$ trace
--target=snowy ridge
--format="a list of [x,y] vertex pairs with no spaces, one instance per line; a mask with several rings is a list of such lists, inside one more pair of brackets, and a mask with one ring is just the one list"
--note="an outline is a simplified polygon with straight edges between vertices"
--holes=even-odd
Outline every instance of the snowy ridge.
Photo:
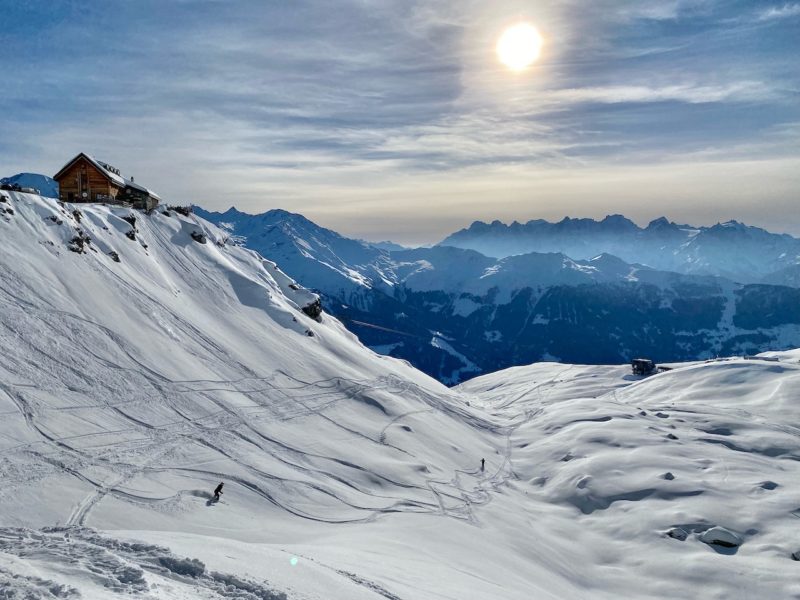
[[[583,599],[729,597],[799,598],[793,553],[800,552],[796,524],[800,437],[797,429],[800,352],[683,365],[645,380],[631,376],[629,368],[542,363],[491,374],[450,390],[404,363],[371,353],[327,313],[313,319],[302,310],[315,298],[257,253],[224,242],[228,233],[196,217],[141,213],[95,205],[63,206],[42,197],[13,193],[0,207],[0,414],[0,593],[13,598],[207,598],[335,600]],[[226,483],[220,502],[213,502],[210,493],[220,480]]]
[[299,280],[313,280],[319,288],[329,293],[335,293],[351,302],[365,301],[365,295],[373,286],[382,284],[391,285],[390,279],[382,270],[382,263],[387,261],[388,252],[362,241],[348,239],[330,230],[318,226],[302,216],[281,210],[274,210],[255,216],[240,212],[233,208],[223,213],[211,213],[195,206],[195,213],[221,225],[241,238],[242,243],[285,265],[291,265],[294,271],[293,276]]

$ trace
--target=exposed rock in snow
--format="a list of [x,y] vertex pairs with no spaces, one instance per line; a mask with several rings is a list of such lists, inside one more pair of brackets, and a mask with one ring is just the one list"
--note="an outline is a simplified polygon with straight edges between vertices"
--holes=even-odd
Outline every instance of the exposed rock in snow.
[[[82,231],[78,231],[74,237],[70,241],[68,245],[69,250],[76,253],[84,253],[89,245],[91,244],[91,238]],[[57,224],[61,224],[58,221]]]
[[683,529],[679,527],[674,527],[667,531],[666,535],[674,539],[681,541],[685,541],[688,536],[688,532]]
[[316,320],[319,320],[323,312],[321,302],[319,298],[317,298],[309,304],[302,306],[303,312],[310,317]]
[[742,538],[737,534],[723,527],[715,526],[702,533],[700,536],[700,540],[709,545],[716,545],[728,548],[735,548],[740,546],[744,543]]

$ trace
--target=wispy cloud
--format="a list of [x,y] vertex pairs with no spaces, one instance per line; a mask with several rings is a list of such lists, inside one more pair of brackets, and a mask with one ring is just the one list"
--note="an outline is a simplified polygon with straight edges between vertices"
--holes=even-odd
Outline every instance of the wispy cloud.
[[769,21],[796,17],[800,16],[800,3],[788,3],[781,6],[774,6],[763,10],[759,12],[758,17],[759,21]]
[[557,101],[612,104],[625,103],[682,102],[694,104],[736,101],[740,102],[765,100],[774,94],[769,86],[759,82],[743,81],[745,82],[734,82],[724,85],[671,85],[655,87],[640,85],[574,88],[554,91],[548,96]]
[[[775,133],[800,120],[796,93],[800,86],[794,62],[800,48],[791,17],[800,10],[797,2],[765,8],[756,0],[507,0],[410,0],[398,3],[379,0],[299,0],[291,2],[196,0],[135,2],[26,0],[5,8],[0,44],[4,81],[0,104],[0,176],[23,170],[54,172],[69,155],[83,149],[104,157],[170,198],[224,208],[233,203],[250,211],[280,206],[345,223],[368,208],[378,223],[391,212],[393,224],[410,229],[421,210],[435,211],[425,197],[455,198],[440,215],[426,215],[427,222],[445,232],[460,203],[486,207],[486,199],[520,198],[540,180],[550,182],[548,201],[557,203],[559,181],[566,197],[591,187],[593,177],[613,212],[619,188],[603,182],[603,169],[622,179],[626,168],[641,174],[650,166],[667,179],[669,167],[689,156],[708,161],[758,161],[749,173],[775,173],[764,162],[784,165],[800,148]],[[547,40],[540,64],[523,74],[511,74],[496,62],[493,45],[504,27],[521,19],[534,22]],[[710,206],[723,206],[728,187],[711,179],[704,185]],[[742,27],[742,15],[770,21],[770,38],[763,39],[763,27]],[[674,191],[687,187],[676,167]],[[509,204],[509,210],[524,210],[522,200]]]

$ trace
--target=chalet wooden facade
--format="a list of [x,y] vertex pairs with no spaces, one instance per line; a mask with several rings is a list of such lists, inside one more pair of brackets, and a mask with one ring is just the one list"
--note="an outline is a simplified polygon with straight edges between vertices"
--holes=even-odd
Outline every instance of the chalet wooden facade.
[[59,185],[59,194],[62,201],[74,203],[85,202],[93,202],[123,204],[129,204],[136,208],[150,210],[159,204],[161,199],[152,191],[134,182],[133,178],[125,179],[118,169],[81,152],[52,177]]

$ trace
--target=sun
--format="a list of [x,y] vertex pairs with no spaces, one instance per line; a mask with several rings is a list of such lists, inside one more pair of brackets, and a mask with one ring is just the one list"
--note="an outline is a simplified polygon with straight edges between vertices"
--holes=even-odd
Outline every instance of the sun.
[[519,71],[523,70],[531,65],[539,58],[543,44],[543,40],[537,29],[533,25],[526,23],[520,23],[506,29],[498,40],[496,49],[499,60],[512,70]]

